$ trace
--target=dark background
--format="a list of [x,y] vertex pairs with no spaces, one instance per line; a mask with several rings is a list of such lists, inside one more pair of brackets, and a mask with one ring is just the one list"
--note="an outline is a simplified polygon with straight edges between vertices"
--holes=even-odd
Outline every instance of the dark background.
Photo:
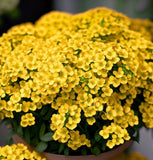
[[0,35],[5,32],[12,26],[26,22],[35,22],[39,17],[48,12],[54,9],[54,1],[52,0],[20,0],[20,2],[17,8],[18,8],[18,12],[16,16],[14,17],[10,17],[10,14],[3,14],[2,17],[2,24],[0,26]]

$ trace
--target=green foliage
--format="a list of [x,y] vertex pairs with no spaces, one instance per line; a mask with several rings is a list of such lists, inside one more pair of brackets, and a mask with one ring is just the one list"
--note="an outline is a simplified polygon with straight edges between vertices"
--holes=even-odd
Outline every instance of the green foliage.
[[83,155],[87,155],[87,149],[86,148],[82,148],[81,151],[82,156]]
[[95,137],[94,137],[96,142],[100,141],[102,137],[98,134],[100,133],[98,131],[95,135]]
[[37,146],[40,141],[38,138],[39,137],[33,137],[30,142],[31,145],[36,146]]
[[92,148],[91,149],[91,153],[95,155],[99,155],[101,152],[98,146],[97,148],[96,146]]
[[39,137],[42,137],[44,135],[46,128],[46,127],[45,123],[42,123],[41,126],[39,133]]
[[49,110],[47,113],[43,118],[43,120],[49,120],[50,116],[51,115],[53,115],[51,114],[55,111],[51,109],[51,106]]
[[89,79],[88,78],[84,78],[83,76],[79,78],[81,79],[80,80],[84,82],[88,83]]
[[48,145],[46,142],[41,142],[36,146],[35,150],[36,152],[40,152],[40,153],[45,151]]
[[106,143],[103,143],[101,147],[101,150],[104,151],[106,150]]
[[14,134],[15,136],[16,132],[12,131],[7,135],[7,136],[5,140],[6,144],[9,145],[13,144],[13,139],[12,138]]
[[64,151],[65,145],[64,143],[61,143],[59,148],[58,153],[62,153]]
[[53,137],[53,132],[49,132],[40,137],[40,140],[46,142],[52,141],[53,139],[52,135]]
[[64,155],[67,156],[69,156],[69,148],[67,147],[64,151]]
[[25,128],[24,131],[24,137],[26,141],[26,142],[30,144],[31,143],[30,134],[30,130],[27,128]]
[[130,70],[127,69],[125,64],[122,64],[121,66],[123,70],[125,75],[132,75],[130,76],[134,77],[134,73]]
[[40,113],[38,113],[42,116],[44,116],[48,111],[48,106],[46,105],[47,106],[43,106]]
[[56,141],[52,141],[48,142],[48,147],[46,151],[46,152],[58,154],[58,151],[60,147],[60,143]]
[[[23,137],[23,129],[20,125],[17,127],[17,131],[16,131],[19,136],[22,137]],[[26,130],[27,130],[27,129],[26,128]]]

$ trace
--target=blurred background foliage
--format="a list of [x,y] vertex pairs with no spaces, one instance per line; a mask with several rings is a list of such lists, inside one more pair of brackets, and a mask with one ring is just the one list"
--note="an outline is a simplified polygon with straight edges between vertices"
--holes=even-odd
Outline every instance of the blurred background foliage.
[[42,15],[54,9],[52,0],[0,0],[0,35],[5,32],[12,26],[26,22],[34,22]]
[[55,3],[55,9],[69,12],[74,13],[82,12],[92,8],[99,7],[106,7],[117,10],[119,12],[121,12],[132,18],[146,18],[153,19],[153,0],[61,0],[56,0]]
[[11,26],[25,22],[34,22],[42,15],[52,10],[67,11],[65,12],[76,13],[81,12],[97,7],[105,7],[113,9],[123,13],[132,18],[147,18],[153,20],[153,0],[0,0],[0,35],[8,30]]

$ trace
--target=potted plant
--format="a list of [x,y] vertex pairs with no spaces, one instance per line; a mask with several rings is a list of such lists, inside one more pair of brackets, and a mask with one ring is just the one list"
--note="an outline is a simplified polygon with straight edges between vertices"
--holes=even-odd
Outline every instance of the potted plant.
[[132,20],[122,14],[103,8],[99,8],[75,15],[58,12],[52,12],[45,15],[38,20],[35,24],[27,23],[16,26],[12,28],[0,38],[0,102],[0,118],[12,126],[12,134],[17,134],[27,143],[35,147],[36,152],[46,152],[59,157],[63,155],[74,157],[77,155],[97,155],[111,151],[118,150],[118,146],[129,143],[130,140],[138,141],[140,128],[144,126],[147,128],[153,128],[153,96],[152,92],[153,50],[153,43],[142,34],[132,27]]

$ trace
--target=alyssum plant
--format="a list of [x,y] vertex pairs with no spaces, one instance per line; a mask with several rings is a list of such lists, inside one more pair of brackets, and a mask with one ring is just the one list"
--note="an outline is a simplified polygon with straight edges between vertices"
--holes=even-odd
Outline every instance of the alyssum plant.
[[[0,118],[12,125],[13,134],[16,133],[20,136],[27,142],[36,147],[35,150],[39,152],[44,152],[69,155],[80,155],[99,154],[109,150],[129,140],[138,140],[139,130],[143,125],[147,128],[153,128],[153,62],[152,23],[149,21],[138,21],[132,20],[117,12],[102,8],[75,15],[57,12],[52,12],[45,15],[37,21],[35,25],[27,23],[16,26],[12,28],[0,38]],[[140,28],[135,27],[135,24],[139,24]]]

